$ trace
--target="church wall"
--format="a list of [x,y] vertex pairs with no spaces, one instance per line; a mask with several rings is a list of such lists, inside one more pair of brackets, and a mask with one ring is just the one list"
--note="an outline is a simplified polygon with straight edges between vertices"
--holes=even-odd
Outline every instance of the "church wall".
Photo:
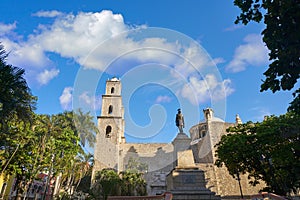
[[[222,136],[227,134],[226,129],[236,124],[232,123],[228,123],[220,121],[206,121],[206,123],[201,123],[195,126],[190,129],[190,134],[194,136],[196,135],[197,131],[204,129],[203,127],[207,126],[207,134],[194,146],[194,152],[196,148],[199,163],[198,161],[197,166],[198,167],[205,172],[205,176],[207,183],[207,188],[219,195],[223,197],[231,197],[240,198],[240,191],[238,181],[229,174],[225,166],[220,168],[214,165],[217,158],[215,157],[216,145],[220,140]],[[248,182],[249,182],[247,175],[240,175],[241,181],[242,190],[244,195],[249,195],[257,193],[264,187],[264,184],[258,185],[255,187],[251,186]],[[204,156],[206,152],[209,155]],[[211,151],[208,153],[209,148]]]
[[216,148],[216,144],[220,141],[222,136],[227,134],[226,129],[234,125],[233,123],[219,122],[209,122],[208,127],[209,134],[211,138],[211,142],[213,161],[214,162],[216,161],[215,152]]
[[[234,124],[225,122],[220,119],[213,116],[213,109],[208,109],[204,110],[205,121],[193,126],[190,130],[190,138],[183,133],[179,133],[172,143],[126,143],[124,135],[125,124],[121,93],[121,82],[114,78],[106,83],[106,94],[102,96],[102,106],[101,115],[98,119],[99,134],[97,134],[97,140],[94,153],[95,163],[93,171],[93,177],[95,172],[105,168],[113,168],[119,171],[123,171],[127,169],[128,161],[131,159],[143,164],[145,176],[147,183],[147,190],[149,195],[153,195],[162,193],[167,190],[166,183],[166,177],[177,165],[177,152],[187,150],[192,142],[191,148],[193,152],[194,160],[197,167],[204,171],[205,175],[207,188],[219,195],[224,196],[239,196],[240,192],[239,188],[238,181],[230,175],[225,167],[219,168],[214,165],[216,159],[215,155],[216,145],[220,140],[223,135],[227,134],[226,129]],[[248,180],[246,175],[241,175],[242,190],[245,195],[257,193],[262,186],[253,187],[248,184]],[[106,130],[107,126],[111,126],[111,133],[108,137]],[[112,112],[110,112],[110,106],[112,106]]]
[[173,163],[174,160],[173,155],[173,151],[174,149],[172,144],[160,143],[127,143],[120,145],[120,151],[122,151],[122,154],[120,155],[120,159],[123,160],[123,169],[126,169],[126,166],[130,157],[137,158],[142,163],[143,163],[147,164],[148,168],[147,172],[156,171],[162,169],[168,165]]
[[165,179],[167,174],[173,169],[174,165],[174,159],[173,155],[174,147],[172,144],[160,143],[126,143],[120,145],[120,163],[122,163],[122,170],[126,170],[129,159],[132,158],[142,164],[146,164],[147,168],[144,172],[144,176],[147,183],[147,191],[149,195],[161,194],[166,191],[166,184]]
[[[211,191],[215,192],[223,197],[231,197],[240,198],[241,193],[240,192],[238,181],[229,174],[225,166],[220,168],[212,164],[197,164],[197,166],[205,172],[205,178],[207,182],[207,186]],[[246,196],[258,193],[260,189],[261,189],[266,185],[262,183],[254,187],[249,184],[249,180],[248,179],[247,174],[243,175],[240,175],[240,179],[243,195]]]

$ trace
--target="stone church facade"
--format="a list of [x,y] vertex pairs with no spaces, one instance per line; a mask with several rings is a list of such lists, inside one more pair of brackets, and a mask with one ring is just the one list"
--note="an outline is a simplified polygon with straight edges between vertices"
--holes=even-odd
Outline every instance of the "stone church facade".
[[[135,161],[142,164],[142,171],[144,172],[147,183],[147,189],[149,195],[161,194],[167,190],[167,183],[166,178],[170,172],[179,166],[177,162],[179,153],[188,150],[192,150],[194,167],[204,171],[206,187],[222,197],[240,196],[240,191],[238,181],[230,176],[225,167],[219,168],[214,165],[216,159],[215,154],[215,147],[222,135],[226,134],[226,128],[242,122],[237,115],[236,123],[227,123],[213,115],[213,110],[209,108],[203,110],[205,120],[191,127],[189,131],[190,137],[183,133],[178,133],[177,137],[170,143],[127,143],[124,134],[125,127],[124,112],[121,93],[122,89],[122,85],[120,80],[115,78],[106,81],[106,87],[105,94],[102,95],[102,105],[101,114],[98,118],[98,123],[99,133],[96,138],[97,140],[94,153],[94,160],[93,177],[96,171],[106,168],[113,168],[119,171],[125,171],[130,161]],[[248,180],[246,175],[242,175],[240,182],[244,196],[257,193],[261,187],[253,187],[248,184]]]

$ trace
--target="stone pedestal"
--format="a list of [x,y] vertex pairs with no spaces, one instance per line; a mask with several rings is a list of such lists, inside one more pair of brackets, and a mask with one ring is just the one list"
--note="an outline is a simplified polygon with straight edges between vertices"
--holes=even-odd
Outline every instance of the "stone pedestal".
[[172,192],[174,200],[195,200],[204,199],[202,200],[210,199],[221,200],[221,198],[215,195],[215,193],[206,188],[206,182],[205,178],[204,171],[200,170],[195,164],[192,150],[190,149],[190,145],[191,139],[184,134],[183,133],[179,133],[173,142],[173,143],[177,158],[176,167],[167,175],[166,179],[167,191]]
[[173,199],[176,200],[195,200],[204,199],[202,200],[210,199],[221,200],[220,196],[216,196],[216,194],[208,189],[206,187],[206,183],[203,171],[195,167],[196,168],[176,168],[170,172],[167,176],[167,191],[171,192],[173,195]]
[[[178,160],[180,157],[178,153],[180,152],[184,152],[186,150],[190,149],[191,138],[190,138],[184,133],[178,133],[176,137],[173,141],[172,143],[174,147],[174,155],[175,161],[173,167],[174,168],[178,166]],[[193,158],[192,161],[194,162]]]

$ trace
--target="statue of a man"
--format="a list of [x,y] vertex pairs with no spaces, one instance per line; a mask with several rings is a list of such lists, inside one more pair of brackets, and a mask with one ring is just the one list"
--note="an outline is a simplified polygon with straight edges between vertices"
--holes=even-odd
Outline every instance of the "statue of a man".
[[183,133],[184,123],[184,118],[182,112],[181,114],[181,109],[176,110],[179,112],[176,114],[176,118],[175,123],[176,121],[176,125],[178,128],[180,133]]

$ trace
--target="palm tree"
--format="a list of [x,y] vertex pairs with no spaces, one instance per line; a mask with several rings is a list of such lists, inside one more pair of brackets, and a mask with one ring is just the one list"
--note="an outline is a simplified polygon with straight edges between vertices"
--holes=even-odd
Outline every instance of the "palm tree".
[[[36,123],[35,132],[40,133],[43,135],[40,145],[43,150],[41,153],[45,153],[44,160],[45,160],[43,168],[48,170],[48,176],[52,175],[55,176],[59,174],[61,180],[57,187],[60,188],[60,183],[64,183],[65,179],[67,184],[64,184],[66,191],[70,191],[71,186],[74,182],[74,174],[76,170],[75,159],[81,149],[80,145],[78,145],[79,139],[75,126],[73,119],[73,112],[65,112],[54,115],[39,115],[38,119]],[[39,163],[43,165],[43,162]]]
[[3,46],[0,42],[0,103],[0,125],[3,129],[5,122],[11,118],[16,114],[18,118],[22,120],[26,120],[31,119],[32,112],[35,108],[36,101],[36,97],[32,96],[30,89],[28,86],[26,81],[23,76],[25,72],[24,69],[12,66],[6,63],[6,59],[8,55],[5,51]]
[[94,122],[93,123],[93,118],[90,114],[90,112],[88,112],[84,114],[82,110],[80,109],[74,113],[74,120],[76,128],[77,131],[80,137],[81,143],[84,148],[87,140],[90,147],[94,147],[94,144],[96,140],[95,133],[97,134],[98,133],[98,129]]
[[91,153],[87,153],[83,152],[79,154],[78,154],[75,159],[75,166],[77,174],[78,177],[77,182],[75,189],[75,191],[76,191],[81,182],[81,180],[92,170],[90,170],[93,166],[93,161],[94,163],[93,156]]
[[[28,121],[32,122],[33,110],[35,109],[36,99],[31,93],[26,81],[24,78],[24,69],[12,66],[6,63],[6,59],[8,55],[5,50],[3,45],[0,42],[0,148],[3,150],[0,157],[1,163],[0,162],[1,175],[7,169],[17,153],[19,152],[20,148],[20,141],[16,141],[16,135],[22,135],[25,131]],[[21,132],[18,128],[23,131]]]

